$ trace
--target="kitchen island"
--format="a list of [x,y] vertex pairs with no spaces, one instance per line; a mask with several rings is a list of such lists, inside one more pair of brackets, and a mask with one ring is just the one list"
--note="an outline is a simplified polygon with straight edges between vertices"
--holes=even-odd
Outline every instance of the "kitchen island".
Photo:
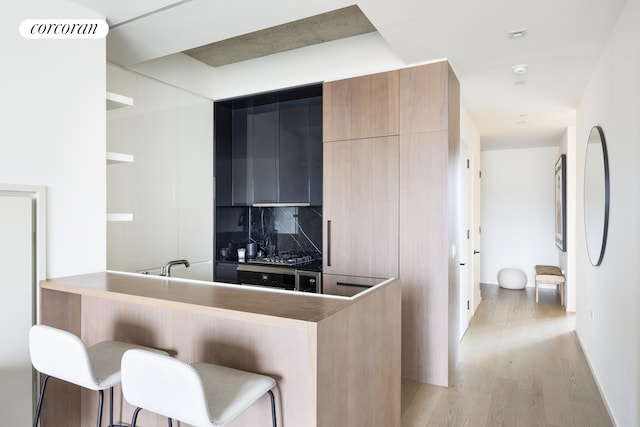
[[[272,376],[277,381],[276,402],[279,427],[400,426],[400,400],[401,294],[400,283],[394,279],[386,280],[353,297],[339,297],[115,272],[101,272],[92,274],[45,280],[40,283],[40,322],[76,333],[88,345],[104,340],[115,339],[167,350],[171,355],[188,362],[209,362]],[[58,381],[50,383],[43,412],[43,425],[85,426],[95,424],[97,393]],[[270,425],[269,399],[264,397],[229,425],[237,427]],[[115,419],[128,423],[134,409],[123,400],[118,387],[115,394]],[[138,423],[147,426],[166,426],[166,419],[143,411]],[[109,424],[105,415],[103,425]]]

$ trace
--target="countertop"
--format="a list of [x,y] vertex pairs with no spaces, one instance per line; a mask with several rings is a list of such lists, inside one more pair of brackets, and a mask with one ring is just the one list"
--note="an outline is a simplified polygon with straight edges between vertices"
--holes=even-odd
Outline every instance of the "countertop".
[[55,290],[75,294],[97,296],[109,299],[169,307],[173,304],[188,306],[194,311],[226,311],[251,315],[266,316],[308,322],[318,322],[351,305],[356,297],[351,298],[276,290],[265,290],[253,287],[136,274],[106,271],[82,275],[48,279],[41,282],[41,288]]

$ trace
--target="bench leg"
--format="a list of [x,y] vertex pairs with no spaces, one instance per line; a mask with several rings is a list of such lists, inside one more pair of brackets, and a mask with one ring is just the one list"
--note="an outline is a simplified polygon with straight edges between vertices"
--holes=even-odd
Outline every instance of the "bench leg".
[[536,305],[538,302],[538,295],[539,283],[536,279],[535,284],[535,297]]

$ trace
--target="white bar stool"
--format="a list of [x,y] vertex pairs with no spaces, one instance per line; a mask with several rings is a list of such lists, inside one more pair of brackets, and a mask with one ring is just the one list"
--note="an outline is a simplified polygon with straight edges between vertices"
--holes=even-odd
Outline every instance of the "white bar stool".
[[268,393],[271,399],[272,425],[276,427],[276,417],[274,397],[272,389],[277,383],[272,377],[206,363],[189,364],[172,357],[143,350],[130,350],[125,353],[122,359],[122,389],[125,399],[137,408],[134,412],[130,427],[135,427],[138,414],[142,408],[168,418],[168,425],[171,427],[173,419],[198,427],[224,426],[248,408],[261,397]]
[[[104,390],[110,389],[110,403],[109,426],[116,427],[113,423],[113,387],[120,382],[120,371],[122,355],[129,349],[144,349],[148,348],[133,344],[116,341],[106,341],[87,347],[79,337],[67,331],[44,325],[33,325],[30,331],[29,340],[31,361],[35,369],[45,375],[39,397],[33,426],[37,427],[39,420],[42,403],[47,383],[51,376],[85,388],[99,392],[97,427],[101,426]],[[148,349],[152,351],[164,352],[157,350]]]

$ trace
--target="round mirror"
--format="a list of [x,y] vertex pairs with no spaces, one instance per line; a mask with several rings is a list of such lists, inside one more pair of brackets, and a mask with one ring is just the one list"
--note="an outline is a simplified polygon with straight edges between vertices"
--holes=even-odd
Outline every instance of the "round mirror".
[[603,129],[599,126],[594,126],[591,130],[587,145],[586,154],[584,184],[584,217],[587,252],[592,265],[597,266],[601,264],[605,251],[607,236],[609,213],[609,170],[607,150]]

